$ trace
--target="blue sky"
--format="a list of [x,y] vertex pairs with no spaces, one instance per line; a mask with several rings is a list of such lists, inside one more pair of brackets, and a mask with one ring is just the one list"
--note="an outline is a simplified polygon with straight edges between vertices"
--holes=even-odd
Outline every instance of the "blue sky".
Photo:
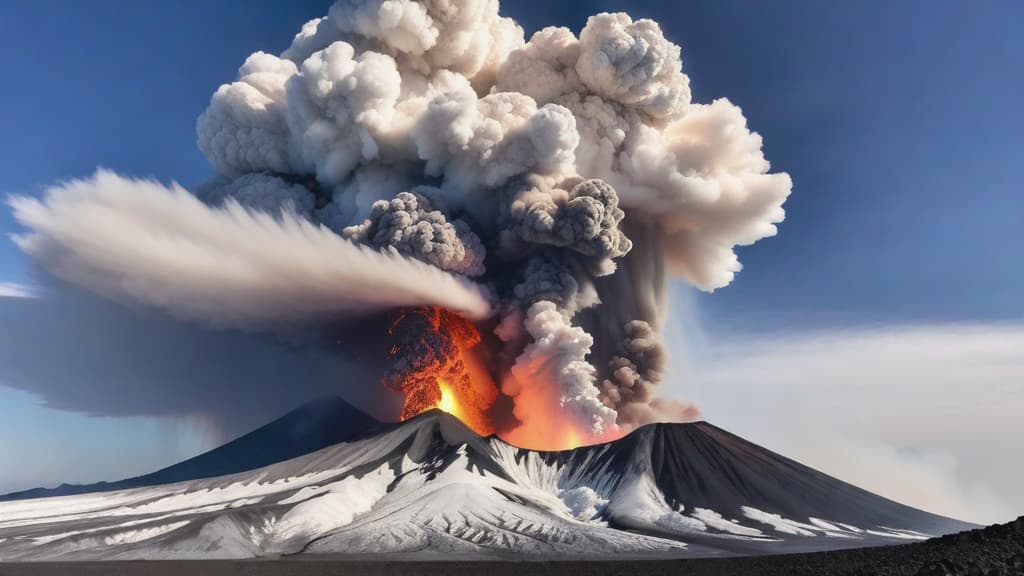
[[[742,107],[752,128],[764,136],[766,153],[775,169],[790,172],[795,184],[779,236],[739,251],[745,268],[732,285],[713,294],[692,296],[708,340],[752,333],[839,329],[882,324],[1019,321],[1024,317],[1024,272],[1020,231],[1024,218],[1024,73],[1024,40],[1017,29],[1024,18],[1024,4],[1017,2],[818,2],[814,1],[558,2],[532,0],[506,2],[502,12],[519,20],[528,33],[545,25],[566,25],[578,31],[589,14],[615,9],[657,19],[669,37],[679,43],[697,101],[725,96]],[[218,85],[234,78],[237,67],[253,50],[281,51],[305,20],[325,14],[329,1],[226,1],[166,3],[120,0],[92,3],[70,1],[0,3],[0,51],[9,55],[0,102],[1,193],[30,192],[59,179],[88,175],[100,164],[124,173],[196,184],[212,173],[195,146],[195,120]],[[0,491],[34,483],[93,480],[144,472],[198,450],[206,442],[191,424],[136,419],[93,419],[39,407],[31,396],[0,387]],[[144,456],[101,465],[86,473],[75,467],[30,462],[31,475],[3,474],[3,462],[25,457],[25,444],[55,459],[104,442]],[[10,242],[0,242],[0,282],[31,282],[27,262]],[[7,210],[1,212],[0,233],[16,231]]]

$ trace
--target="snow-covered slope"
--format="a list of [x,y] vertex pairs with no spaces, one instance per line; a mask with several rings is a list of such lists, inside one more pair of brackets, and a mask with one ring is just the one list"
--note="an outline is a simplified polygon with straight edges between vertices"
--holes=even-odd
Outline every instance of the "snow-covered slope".
[[232,475],[111,492],[0,502],[0,560],[174,558],[234,558],[296,554],[388,554],[390,558],[550,556],[694,556],[774,553],[896,543],[964,529],[969,525],[909,508],[864,491],[765,450],[706,423],[651,425],[609,444],[548,453],[518,449],[495,438],[480,438],[450,415],[434,411],[397,425],[381,426],[377,435],[343,442],[291,460]]
[[55,488],[37,488],[0,496],[0,501],[102,492],[171,483],[200,478],[219,476],[253,469],[303,455],[340,442],[365,438],[375,433],[380,423],[338,397],[329,396],[310,401],[276,420],[211,451],[149,474],[117,481],[83,485],[63,484]]

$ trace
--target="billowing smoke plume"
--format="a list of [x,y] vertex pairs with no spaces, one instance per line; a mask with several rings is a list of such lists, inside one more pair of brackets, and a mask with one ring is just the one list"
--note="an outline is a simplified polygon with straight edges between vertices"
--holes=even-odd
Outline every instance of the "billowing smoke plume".
[[[19,244],[56,275],[109,296],[164,308],[173,315],[230,327],[253,328],[293,321],[311,322],[383,308],[449,309],[480,321],[491,381],[510,400],[517,425],[506,431],[510,438],[536,437],[561,426],[583,441],[606,438],[652,420],[685,420],[696,416],[694,407],[657,399],[666,357],[660,335],[665,275],[675,273],[705,291],[727,285],[741,268],[733,248],[774,234],[792,184],[785,173],[770,173],[759,135],[748,130],[741,110],[724,98],[708,104],[693,103],[678,46],[666,38],[656,22],[615,13],[592,16],[578,36],[566,28],[545,28],[528,40],[515,22],[499,15],[497,0],[339,0],[325,17],[308,23],[280,56],[259,52],[246,59],[235,82],[219,87],[197,124],[199,146],[219,175],[191,195],[178,187],[121,178],[110,173],[52,188],[43,201],[14,199],[15,216],[29,229]],[[391,358],[396,366],[418,366],[428,358]],[[423,356],[422,345],[396,346]]]

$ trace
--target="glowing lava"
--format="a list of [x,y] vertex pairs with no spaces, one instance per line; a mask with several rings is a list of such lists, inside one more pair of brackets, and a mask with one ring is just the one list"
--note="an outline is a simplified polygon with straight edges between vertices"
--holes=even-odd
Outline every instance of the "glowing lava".
[[[540,450],[560,450],[612,440],[624,434],[618,427],[606,428],[601,435],[587,429],[588,423],[567,415],[562,407],[561,387],[547,375],[542,363],[504,375],[502,388],[497,387],[487,363],[490,358],[477,326],[465,317],[442,308],[417,308],[400,311],[387,331],[393,341],[384,384],[403,395],[404,401],[400,419],[405,420],[432,409],[439,409],[456,417],[477,433],[483,435],[496,434],[516,446]],[[502,392],[514,399],[515,404],[507,403],[501,409],[495,406]]]
[[400,418],[404,420],[431,409],[437,408],[454,415],[478,434],[487,435],[496,432],[488,414],[498,395],[498,390],[483,362],[480,333],[471,321],[451,311],[438,308],[419,308],[403,311],[392,325],[389,333],[396,341],[390,352],[390,367],[385,377],[385,385],[404,394],[404,405]]
[[436,408],[453,415],[459,418],[459,413],[457,400],[449,384],[442,379],[438,379],[438,385],[441,397],[436,406]]

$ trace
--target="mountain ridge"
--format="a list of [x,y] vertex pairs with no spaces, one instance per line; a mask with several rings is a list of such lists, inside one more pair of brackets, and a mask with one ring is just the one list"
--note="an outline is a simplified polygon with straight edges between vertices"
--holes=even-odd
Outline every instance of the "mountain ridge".
[[307,454],[342,441],[350,440],[376,432],[384,424],[353,406],[338,396],[323,396],[308,401],[276,419],[222,445],[180,462],[149,473],[119,480],[82,484],[65,483],[53,488],[38,487],[0,495],[0,502],[47,497],[92,493],[159,485],[242,472]]
[[[396,555],[414,560],[455,556],[471,558],[576,557],[634,556],[639,558],[778,554],[909,542],[973,527],[969,524],[901,505],[816,471],[705,422],[646,425],[613,442],[549,452],[521,449],[492,436],[480,437],[453,416],[435,409],[399,423],[363,425],[357,416],[341,429],[349,438],[303,455],[232,474],[100,493],[0,502],[0,559],[242,558],[302,554]],[[293,427],[260,427],[266,433]]]

